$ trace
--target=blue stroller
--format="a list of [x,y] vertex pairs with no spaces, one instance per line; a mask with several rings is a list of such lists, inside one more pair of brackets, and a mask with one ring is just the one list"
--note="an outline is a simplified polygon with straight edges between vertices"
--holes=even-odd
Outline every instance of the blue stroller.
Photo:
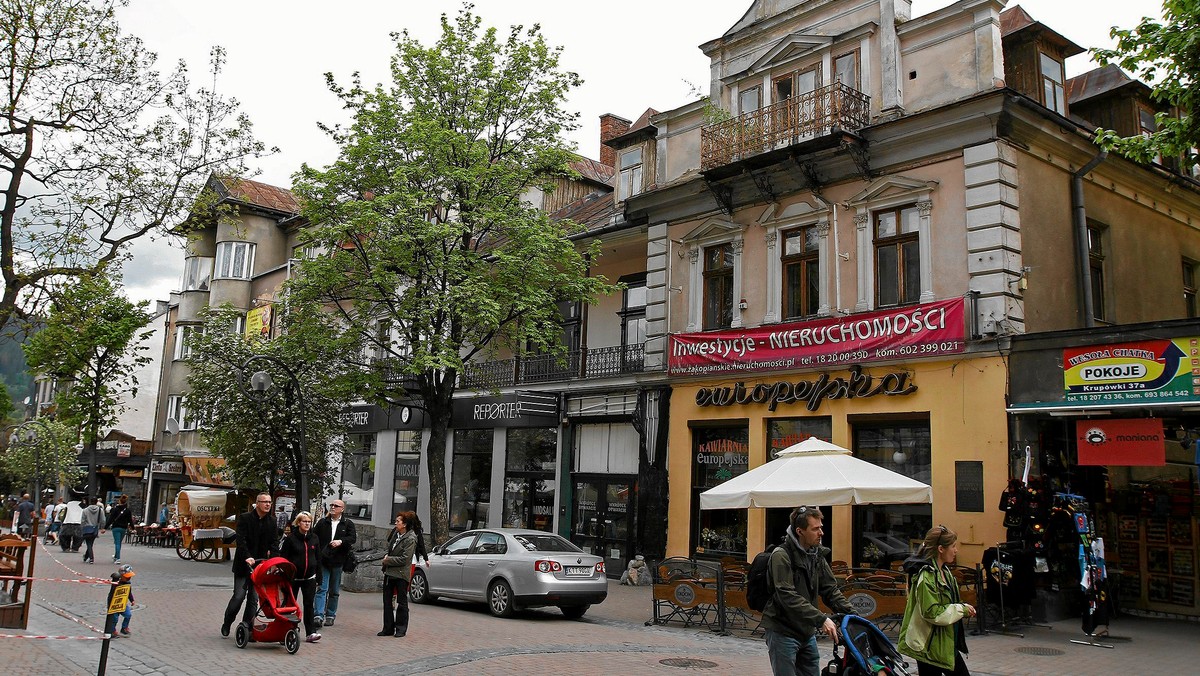
[[907,663],[888,637],[870,621],[860,616],[850,614],[841,616],[839,627],[839,640],[833,650],[833,658],[822,671],[822,676],[908,676]]

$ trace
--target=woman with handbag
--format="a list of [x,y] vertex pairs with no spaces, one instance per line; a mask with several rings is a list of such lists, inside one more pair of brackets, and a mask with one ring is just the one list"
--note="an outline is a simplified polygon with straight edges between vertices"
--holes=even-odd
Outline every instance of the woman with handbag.
[[955,562],[959,548],[956,532],[940,525],[928,531],[918,552],[904,563],[904,570],[909,576],[907,602],[899,636],[898,646],[901,653],[917,660],[919,676],[970,676],[963,657],[967,652],[963,622],[964,617],[975,617],[975,607],[960,601],[958,582],[951,567]]
[[105,513],[102,498],[96,498],[95,502],[82,510],[81,525],[81,532],[86,548],[83,558],[84,562],[95,564],[93,546],[98,535],[104,532],[101,526],[105,520]]

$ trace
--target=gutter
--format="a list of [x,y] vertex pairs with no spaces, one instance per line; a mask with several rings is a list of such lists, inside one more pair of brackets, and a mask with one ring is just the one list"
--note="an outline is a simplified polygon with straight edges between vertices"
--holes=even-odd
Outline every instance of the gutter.
[[1100,150],[1096,157],[1078,170],[1072,173],[1070,188],[1072,216],[1076,242],[1077,274],[1077,286],[1080,305],[1079,310],[1084,328],[1092,328],[1096,326],[1095,314],[1092,310],[1094,301],[1094,290],[1091,283],[1089,262],[1090,256],[1086,209],[1084,199],[1083,179],[1108,157],[1108,150]]

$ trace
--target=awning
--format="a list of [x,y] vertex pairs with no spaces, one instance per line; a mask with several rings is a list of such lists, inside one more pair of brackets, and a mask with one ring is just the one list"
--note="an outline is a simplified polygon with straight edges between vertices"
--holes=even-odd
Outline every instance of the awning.
[[227,479],[225,468],[226,462],[224,458],[208,456],[185,456],[183,460],[188,477],[194,483],[212,486],[233,487],[233,483]]

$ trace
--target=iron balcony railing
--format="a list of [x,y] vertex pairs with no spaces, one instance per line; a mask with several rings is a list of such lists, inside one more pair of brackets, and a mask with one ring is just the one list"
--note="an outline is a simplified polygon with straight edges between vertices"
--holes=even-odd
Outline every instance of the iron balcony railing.
[[490,389],[521,384],[558,382],[582,378],[600,378],[640,372],[644,369],[644,345],[636,345],[593,348],[570,352],[563,356],[549,355],[536,355],[484,362],[473,362],[464,364],[460,377],[460,386],[469,389]]
[[731,119],[709,125],[702,129],[701,169],[705,171],[773,150],[834,133],[838,130],[857,131],[869,123],[870,97],[839,82],[829,85],[805,94],[794,96],[754,111],[743,114]]

